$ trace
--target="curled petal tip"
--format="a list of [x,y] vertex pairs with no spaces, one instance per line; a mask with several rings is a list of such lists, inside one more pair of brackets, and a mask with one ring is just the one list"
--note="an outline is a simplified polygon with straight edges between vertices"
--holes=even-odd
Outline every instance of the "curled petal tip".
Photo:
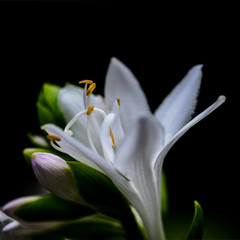
[[199,64],[194,67],[198,68],[200,71],[203,67],[203,64]]
[[217,101],[222,102],[222,103],[226,101],[226,96],[222,95],[220,95],[217,100]]
[[111,60],[111,62],[118,62],[119,61],[116,57],[112,57]]

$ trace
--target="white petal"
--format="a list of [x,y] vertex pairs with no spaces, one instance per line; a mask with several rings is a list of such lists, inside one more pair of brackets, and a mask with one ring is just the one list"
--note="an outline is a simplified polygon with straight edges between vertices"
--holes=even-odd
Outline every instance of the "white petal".
[[151,113],[144,93],[141,88],[139,83],[133,74],[125,65],[115,58],[112,58],[109,66],[106,78],[105,89],[105,97],[107,102],[112,106],[115,100],[120,97],[121,102],[120,115],[124,129],[125,129],[140,115],[144,113]]
[[212,112],[216,109],[223,103],[224,103],[226,98],[225,96],[222,96],[218,97],[218,98],[216,102],[215,102],[205,110],[194,118],[189,122],[175,134],[175,135],[166,145],[163,149],[158,157],[158,159],[154,167],[156,177],[161,178],[161,174],[160,174],[164,158],[170,149],[180,138],[182,136],[193,126],[203,119]]
[[[69,136],[68,134],[58,127],[52,124],[47,124],[41,127],[44,130],[49,134],[56,135],[54,136],[59,136],[61,139],[62,140],[58,142],[58,144],[62,149],[62,151],[73,157],[75,159],[98,170],[100,170],[99,169],[94,162],[88,159],[97,155],[90,150],[90,146],[88,147],[81,143],[77,141],[77,140]],[[81,146],[77,151],[71,144],[72,141],[74,141],[74,143],[78,142],[77,144],[79,144]]]
[[[132,125],[130,130],[126,133],[125,138],[123,142],[120,146],[115,159],[114,164],[115,167],[125,173],[127,177],[132,180],[140,176],[136,171],[136,167],[140,167],[141,170],[152,171],[156,159],[160,151],[164,144],[164,130],[160,124],[151,116],[142,116]],[[140,164],[143,168],[141,169]]]
[[117,169],[129,178],[136,188],[140,197],[139,199],[130,199],[132,204],[140,214],[147,229],[149,237],[149,239],[162,239],[163,235],[163,230],[161,218],[161,201],[157,186],[158,184],[153,173],[153,167],[162,147],[164,143],[164,131],[160,124],[151,116],[140,117],[133,125],[131,129],[126,133],[125,138],[118,150],[116,156],[114,163],[115,168]]
[[70,170],[65,160],[53,154],[47,153],[34,153],[32,156],[32,167],[35,175],[40,183],[47,189],[51,192],[60,197],[66,200],[75,202],[80,203],[84,202],[82,198],[79,195],[77,187],[73,178]]
[[156,118],[162,123],[165,129],[167,135],[169,134],[173,135],[190,120],[195,108],[196,104],[196,99],[198,95],[199,90],[201,81],[202,73],[201,69],[203,65],[197,65],[191,69],[183,79],[172,91],[164,100],[161,104],[157,109],[155,113]]

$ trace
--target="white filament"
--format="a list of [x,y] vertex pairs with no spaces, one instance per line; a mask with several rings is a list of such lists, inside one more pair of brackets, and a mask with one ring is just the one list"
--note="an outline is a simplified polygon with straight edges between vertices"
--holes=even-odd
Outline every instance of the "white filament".
[[84,110],[80,112],[74,116],[66,126],[64,130],[66,132],[68,132],[72,125],[82,116],[86,114],[87,110]]
[[56,145],[52,139],[50,142],[50,143],[52,147],[58,151],[65,153],[62,148]]

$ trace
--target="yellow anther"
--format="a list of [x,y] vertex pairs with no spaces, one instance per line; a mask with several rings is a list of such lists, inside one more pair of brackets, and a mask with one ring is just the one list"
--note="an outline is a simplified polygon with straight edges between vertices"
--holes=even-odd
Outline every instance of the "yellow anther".
[[86,113],[88,115],[89,115],[93,112],[94,108],[94,106],[92,105],[90,105]]
[[117,98],[117,102],[119,107],[120,107],[120,98]]
[[94,82],[91,80],[81,80],[83,81],[79,81],[79,84],[84,84],[82,83],[88,84],[92,84]]
[[48,136],[47,134],[47,138],[50,140],[59,141],[61,141],[61,138],[57,136],[49,134]]
[[112,146],[115,147],[115,142],[112,130],[110,128],[109,132],[112,142]]
[[91,95],[93,91],[96,87],[96,83],[92,83],[88,88],[86,92],[86,95],[89,96]]

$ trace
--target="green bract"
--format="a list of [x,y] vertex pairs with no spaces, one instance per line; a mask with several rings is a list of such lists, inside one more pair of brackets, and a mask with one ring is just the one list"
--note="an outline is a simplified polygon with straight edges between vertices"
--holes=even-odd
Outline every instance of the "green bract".
[[48,123],[54,123],[59,126],[64,127],[65,123],[65,122],[58,104],[58,98],[59,92],[61,88],[59,86],[52,84],[48,83],[44,83],[46,84],[43,84],[42,90],[39,95],[37,103],[37,107],[39,123],[41,125]]

